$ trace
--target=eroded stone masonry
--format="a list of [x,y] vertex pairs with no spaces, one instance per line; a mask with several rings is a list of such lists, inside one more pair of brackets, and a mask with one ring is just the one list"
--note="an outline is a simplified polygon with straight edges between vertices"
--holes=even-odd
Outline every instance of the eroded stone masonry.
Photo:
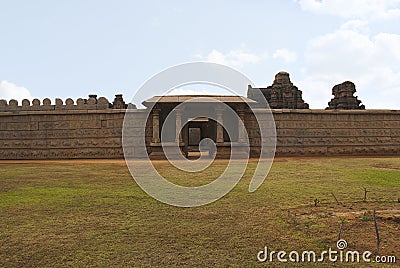
[[280,109],[284,108],[289,109],[309,109],[309,104],[305,103],[302,97],[302,93],[290,80],[289,73],[285,72],[279,72],[275,77],[272,85],[265,88],[258,88],[256,89],[249,86],[248,91],[248,97],[259,102],[264,101],[262,97],[256,95],[259,89],[263,95],[263,96],[268,103],[271,109]]
[[356,91],[355,84],[349,81],[347,81],[333,87],[332,91],[332,95],[334,95],[334,98],[328,103],[328,107],[325,109],[334,109],[357,110],[361,110],[365,109],[365,106],[361,104],[361,102],[358,98],[353,95]]
[[[266,88],[261,88],[261,92],[269,102],[275,120],[277,135],[276,156],[373,155],[400,155],[400,111],[388,110],[367,110],[355,96],[355,85],[348,81],[333,87],[332,91],[334,98],[329,102],[326,110],[310,109],[303,99],[301,91],[290,82],[289,73],[281,72],[276,75],[273,84]],[[97,158],[123,158],[122,141],[122,130],[124,117],[128,106],[121,95],[116,95],[115,99],[111,102],[105,98],[91,95],[87,99],[67,100],[56,99],[54,103],[49,99],[18,102],[14,100],[0,100],[0,159],[74,159]],[[184,101],[197,96],[171,96],[160,99],[152,109],[147,119],[147,109],[137,109],[132,104],[129,111],[135,119],[126,126],[133,130],[131,139],[135,142],[135,133],[145,129],[147,153],[151,158],[163,158],[160,139],[163,122],[172,109]],[[212,138],[217,144],[217,157],[222,158],[229,157],[229,145],[240,143],[242,138],[240,131],[231,138],[227,138],[221,126],[214,121],[198,117],[185,126],[179,140],[182,151],[185,155],[198,151],[198,144],[202,138]],[[216,96],[238,113],[239,117],[244,122],[249,137],[252,157],[257,157],[260,151],[260,131],[254,116],[246,106],[246,102],[255,102],[260,101],[253,88],[249,87],[248,99],[244,98],[245,102],[234,96]],[[177,126],[188,115],[184,110],[174,115]],[[133,142],[131,153],[135,156],[142,157],[136,147],[140,144]],[[257,108],[255,113],[267,113],[266,108]],[[157,98],[144,100],[144,104],[153,103]],[[223,112],[217,111],[219,117],[224,120]]]

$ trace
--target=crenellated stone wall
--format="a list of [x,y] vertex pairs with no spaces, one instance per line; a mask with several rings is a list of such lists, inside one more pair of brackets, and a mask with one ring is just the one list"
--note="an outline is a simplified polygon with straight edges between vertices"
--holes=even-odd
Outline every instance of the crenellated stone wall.
[[34,99],[31,104],[30,100],[24,99],[20,106],[17,100],[11,100],[8,102],[4,100],[0,100],[0,112],[15,111],[40,111],[63,110],[97,110],[108,109],[110,105],[109,101],[105,98],[101,96],[98,100],[96,97],[92,96],[91,98],[85,99],[80,98],[75,101],[69,98],[64,102],[60,99],[56,99],[54,104],[52,104],[51,100],[47,98],[42,101],[38,99]]
[[[64,101],[58,100],[53,104],[47,99],[41,101],[35,100],[31,103],[24,100],[20,106],[16,101],[5,102],[0,100],[0,159],[74,159],[97,158],[123,158],[122,141],[122,128],[126,105],[121,98],[111,104],[104,98],[97,98],[93,96],[85,100],[80,98],[75,102],[70,99]],[[344,110],[274,109],[273,113],[277,130],[277,156],[304,156],[349,155],[365,156],[378,155],[400,155],[400,111],[382,110]],[[250,139],[252,156],[257,156],[259,150],[260,136],[255,118],[249,113],[245,113],[245,123]],[[147,114],[145,110],[141,109],[129,110],[141,122],[145,122]],[[150,144],[152,135],[151,117],[146,130],[146,142]],[[138,127],[132,122],[132,128]],[[256,112],[264,113],[261,109]]]
[[[0,159],[74,159],[97,158],[123,158],[123,153],[121,145],[122,127],[125,111],[125,104],[118,94],[114,103],[110,103],[106,98],[90,95],[88,99],[79,98],[76,102],[69,98],[64,102],[60,99],[56,99],[53,105],[50,99],[39,100],[35,98],[31,103],[27,100],[23,100],[20,106],[16,100],[8,101],[0,100]],[[139,110],[131,110],[139,115],[144,113]]]
[[[104,97],[97,98],[97,95],[89,95],[89,98],[87,99],[80,98],[75,101],[70,98],[66,99],[65,102],[61,99],[57,98],[53,104],[49,98],[45,98],[42,102],[38,99],[33,99],[32,103],[26,99],[22,100],[21,106],[18,101],[13,99],[8,102],[5,100],[0,100],[0,112],[6,112],[10,111],[14,112],[19,111],[40,111],[63,110],[104,110],[109,108],[116,109],[126,109],[127,105],[124,101],[121,94],[116,95],[113,103],[111,103]],[[137,108],[132,104],[130,104],[132,108]]]
[[[296,110],[282,109],[273,111],[276,126],[277,138],[276,156],[326,156],[342,155],[371,156],[375,155],[379,156],[400,155],[400,111],[388,110]],[[251,114],[246,114],[246,127],[250,134],[252,155],[256,155],[259,151],[259,147],[260,140],[255,119]]]
[[103,111],[100,113],[94,113],[93,110],[70,110],[56,111],[55,110],[45,112],[23,111],[16,113],[0,113],[0,159],[58,159],[81,158],[119,158],[123,156],[121,149],[121,134],[122,122],[124,114],[123,111]]

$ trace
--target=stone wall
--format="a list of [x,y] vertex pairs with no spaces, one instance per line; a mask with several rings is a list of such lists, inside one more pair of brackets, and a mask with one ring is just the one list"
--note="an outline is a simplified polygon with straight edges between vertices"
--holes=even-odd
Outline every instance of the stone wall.
[[[52,105],[44,101],[44,109],[34,109],[35,105],[16,106],[11,104],[12,109],[4,109],[5,105],[0,105],[0,159],[49,159],[124,158],[121,144],[122,128],[125,110],[102,107],[98,104],[82,103],[79,109],[75,103],[68,109],[68,104]],[[290,110],[280,109],[273,110],[277,131],[277,156],[363,155],[400,155],[400,111],[380,110],[356,110],[352,111],[318,110]],[[252,156],[257,155],[260,140],[256,122],[251,114],[246,114],[246,124],[250,137]],[[146,113],[142,110],[130,110],[142,123],[145,119]],[[151,139],[151,128],[146,130],[147,141]],[[98,105],[95,109],[93,105]]]
[[79,98],[76,102],[70,98],[66,100],[64,105],[64,101],[60,99],[56,99],[55,104],[52,104],[50,99],[46,98],[42,102],[38,99],[34,99],[31,104],[30,101],[26,99],[22,101],[22,105],[19,105],[17,100],[11,100],[8,102],[4,100],[0,100],[0,112],[5,112],[9,111],[13,112],[22,111],[41,111],[64,110],[94,110],[109,109],[110,105],[109,101],[105,98],[101,96],[98,100],[96,95],[90,95],[89,99],[85,99]]
[[24,112],[14,113],[0,112],[0,159],[62,159],[85,158],[120,158],[124,156],[121,147],[122,124],[124,115],[123,110],[96,111],[82,110],[76,110],[65,112],[56,111],[40,112]]
[[[16,100],[5,101],[0,99],[0,159],[74,159],[97,158],[123,158],[121,143],[123,121],[126,107],[120,95],[116,95],[116,99],[111,104],[106,98],[90,95],[88,99],[81,99],[76,100],[68,99],[64,102],[58,98],[53,105],[50,99],[39,100],[35,99],[31,102],[27,100],[23,100],[20,106]],[[139,116],[144,113],[139,110],[134,110]]]
[[[400,111],[380,110],[356,110],[352,111],[348,110],[333,111],[319,110],[289,110],[284,109],[273,111],[277,132],[277,141],[276,156],[309,156],[332,155],[355,155],[359,156],[380,155],[400,155]],[[246,126],[251,134],[251,141],[253,155],[257,154],[259,141],[260,141],[256,123],[253,116],[247,113],[246,122]]]

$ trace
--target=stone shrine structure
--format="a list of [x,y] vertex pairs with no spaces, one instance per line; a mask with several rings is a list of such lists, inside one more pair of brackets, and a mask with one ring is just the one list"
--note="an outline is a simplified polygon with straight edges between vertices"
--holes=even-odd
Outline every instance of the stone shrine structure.
[[[179,146],[185,157],[189,157],[191,152],[199,152],[199,145],[201,140],[208,138],[214,141],[217,145],[216,158],[229,158],[232,146],[235,146],[236,151],[240,151],[241,146],[245,146],[244,141],[245,135],[237,122],[234,123],[237,129],[232,134],[231,138],[223,127],[224,120],[236,120],[227,115],[224,111],[224,107],[218,103],[207,101],[208,98],[215,100],[228,105],[239,117],[244,123],[246,114],[250,112],[246,103],[255,103],[255,101],[239,96],[220,96],[214,95],[210,96],[204,95],[200,96],[192,95],[185,95],[183,96],[156,96],[143,102],[145,106],[152,109],[150,121],[145,128],[152,127],[152,135],[151,142],[148,144],[150,157],[154,159],[164,159],[164,154],[162,146],[167,147],[169,142],[174,141],[177,137],[176,133],[179,133]],[[164,123],[168,115],[171,114],[173,109],[175,109],[175,128],[169,130],[169,139],[162,145],[160,138]],[[202,111],[209,110],[209,114],[215,114],[217,121],[206,117],[196,117],[196,113],[195,109]],[[179,109],[175,107],[187,101],[191,101],[191,105],[187,107],[181,105]],[[188,122],[183,128],[180,133],[179,130],[186,119]],[[222,122],[222,125],[216,122]]]
[[342,83],[334,86],[332,90],[332,95],[334,95],[334,98],[328,103],[328,107],[325,109],[334,109],[355,110],[364,110],[366,106],[362,105],[361,106],[361,102],[357,97],[353,96],[356,91],[355,86],[355,84],[349,81],[346,81]]
[[[130,121],[126,126],[132,129],[132,155],[136,157],[144,157],[137,148],[139,142],[135,135],[140,131],[145,131],[146,153],[153,159],[163,158],[160,136],[166,116],[180,103],[191,98],[205,96],[167,96],[145,100],[144,105],[150,108],[154,104],[154,108],[137,109],[131,104],[126,104],[121,95],[117,95],[111,104],[106,98],[90,95],[88,99],[66,100],[56,99],[54,104],[50,99],[28,101],[23,99],[21,105],[15,100],[0,100],[0,159],[76,159],[123,158],[122,135],[125,114],[129,112],[135,120]],[[348,81],[333,88],[334,99],[330,102],[328,110],[308,109],[308,105],[302,99],[301,92],[290,81],[288,73],[278,73],[272,86],[260,89],[262,93],[270,102],[271,110],[260,107],[250,112],[245,103],[257,101],[256,96],[252,94],[256,91],[249,87],[249,96],[252,100],[236,96],[210,96],[230,106],[244,124],[249,137],[250,157],[259,157],[261,140],[259,124],[268,124],[272,122],[257,122],[253,113],[264,113],[271,112],[275,121],[277,139],[276,156],[333,156],[340,155],[363,156],[387,156],[400,154],[400,110],[365,110],[358,99],[354,97],[355,85]],[[179,145],[184,156],[199,151],[200,141],[205,138],[213,140],[216,145],[216,158],[229,158],[229,149],[236,145],[240,146],[243,136],[239,129],[229,138],[222,127],[214,121],[207,118],[190,118],[190,112],[183,110],[171,114],[177,129],[186,117],[190,119],[179,134]],[[224,112],[217,109],[213,112],[222,121],[226,120]]]
[[[275,77],[272,85],[265,88],[258,88],[262,93],[269,104],[270,108],[275,109],[308,109],[309,105],[302,100],[302,93],[290,80],[289,73],[285,72],[279,72]],[[261,102],[260,96],[256,96],[257,93],[255,91],[250,85],[248,91],[248,98]]]

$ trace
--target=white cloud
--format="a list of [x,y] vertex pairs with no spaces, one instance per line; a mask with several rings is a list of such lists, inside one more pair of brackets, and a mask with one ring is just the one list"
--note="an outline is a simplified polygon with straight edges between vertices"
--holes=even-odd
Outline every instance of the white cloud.
[[400,17],[400,0],[294,0],[298,2],[303,10],[308,11],[319,14],[332,15],[338,16],[346,18],[365,18],[388,19],[396,17]]
[[283,49],[279,49],[274,52],[273,57],[275,59],[282,59],[287,62],[292,62],[296,61],[297,57],[296,53],[285,48],[281,48]]
[[356,84],[358,97],[365,104],[367,108],[387,108],[400,109],[400,58],[400,35],[396,34],[381,33],[374,35],[367,34],[359,31],[359,27],[349,27],[350,23],[346,23],[335,32],[316,37],[309,42],[305,55],[306,61],[304,71],[304,80],[299,82],[300,88],[306,91],[304,95],[311,97],[309,101],[311,106],[317,108],[323,108],[327,106],[327,101],[321,102],[321,100],[329,100],[332,96],[330,90],[334,85],[348,80],[352,81]]
[[226,53],[225,54],[215,49],[213,49],[210,53],[205,56],[201,54],[196,55],[196,59],[197,58],[211,62],[222,64],[233,67],[241,67],[246,64],[254,64],[258,63],[263,59],[267,58],[267,54],[259,54],[249,53],[242,50],[232,50]]
[[369,32],[368,21],[364,20],[350,20],[342,25],[340,28],[342,30],[349,30],[366,33]]
[[32,99],[32,97],[28,89],[24,88],[26,87],[18,86],[5,80],[4,80],[0,82],[0,99],[4,99],[8,100],[11,99],[15,99],[20,101],[24,99]]

